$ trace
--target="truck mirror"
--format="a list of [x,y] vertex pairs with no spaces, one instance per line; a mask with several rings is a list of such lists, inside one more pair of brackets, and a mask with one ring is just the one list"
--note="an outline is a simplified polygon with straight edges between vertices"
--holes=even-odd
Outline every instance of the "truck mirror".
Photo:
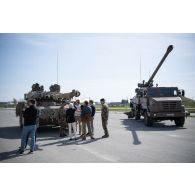
[[185,97],[185,90],[182,90],[182,96]]
[[27,100],[27,94],[24,94],[24,100]]
[[185,94],[185,91],[181,89],[179,91],[178,89],[178,94],[179,96],[183,96],[184,98]]

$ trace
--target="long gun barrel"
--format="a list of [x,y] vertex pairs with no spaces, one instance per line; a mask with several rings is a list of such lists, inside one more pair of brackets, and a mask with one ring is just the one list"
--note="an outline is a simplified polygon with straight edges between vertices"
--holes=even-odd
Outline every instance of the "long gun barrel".
[[144,87],[148,87],[152,85],[153,81],[153,79],[160,68],[165,60],[169,54],[173,49],[173,45],[169,45],[166,52],[156,68],[152,75],[149,79],[148,82],[145,83]]

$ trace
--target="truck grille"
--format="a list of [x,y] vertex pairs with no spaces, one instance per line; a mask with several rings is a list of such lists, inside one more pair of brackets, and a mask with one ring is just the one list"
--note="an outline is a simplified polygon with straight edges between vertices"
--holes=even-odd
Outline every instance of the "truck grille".
[[177,106],[177,102],[162,102],[163,109],[167,111],[174,111],[179,109],[178,104]]

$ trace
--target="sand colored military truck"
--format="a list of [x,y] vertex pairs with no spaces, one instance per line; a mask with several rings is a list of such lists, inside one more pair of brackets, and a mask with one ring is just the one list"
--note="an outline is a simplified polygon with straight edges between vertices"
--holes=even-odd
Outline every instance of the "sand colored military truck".
[[184,106],[182,102],[181,96],[185,96],[185,91],[183,90],[179,90],[178,87],[157,87],[159,86],[154,87],[153,84],[153,79],[165,60],[170,52],[174,49],[172,45],[170,45],[167,50],[160,62],[151,76],[147,82],[143,81],[143,83],[139,83],[137,88],[135,90],[136,94],[130,101],[130,105],[131,111],[124,114],[128,114],[128,118],[135,118],[135,120],[139,120],[142,115],[144,117],[145,125],[148,126],[152,126],[155,121],[159,121],[168,120],[174,121],[176,125],[181,127],[183,126],[185,122],[185,118],[189,115]]

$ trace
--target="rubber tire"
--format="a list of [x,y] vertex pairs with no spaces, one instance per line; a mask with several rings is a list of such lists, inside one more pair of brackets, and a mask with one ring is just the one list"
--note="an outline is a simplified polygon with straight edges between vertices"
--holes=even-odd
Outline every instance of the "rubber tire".
[[135,115],[135,120],[140,120],[140,116],[141,117],[139,113],[136,112]]
[[175,121],[176,126],[180,127],[184,127],[183,126],[185,122],[185,117],[179,117],[181,118],[177,118],[173,121]]
[[147,112],[145,112],[144,115],[144,121],[146,126],[153,126],[153,119],[152,118],[148,116]]

